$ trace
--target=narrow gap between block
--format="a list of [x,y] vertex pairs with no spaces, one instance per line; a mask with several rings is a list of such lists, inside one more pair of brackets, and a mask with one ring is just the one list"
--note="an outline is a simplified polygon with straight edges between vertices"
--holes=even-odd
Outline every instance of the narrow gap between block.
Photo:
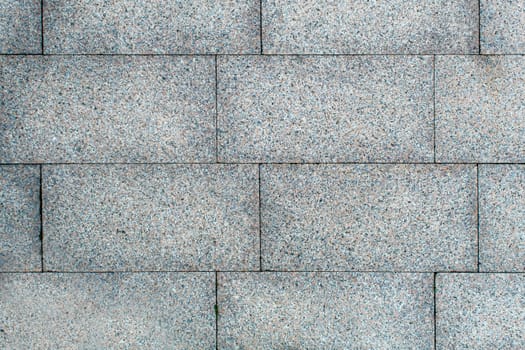
[[434,327],[433,331],[434,335],[433,344],[434,342],[434,349],[437,349],[437,312],[436,293],[436,281],[437,273],[433,273],[433,302],[434,308],[433,313]]
[[43,172],[42,170],[43,166],[39,164],[39,177],[40,181],[39,186],[39,205],[40,227],[40,240],[41,248],[40,246],[41,264],[41,272],[44,272],[44,251],[43,244],[44,246],[43,237],[43,184],[43,178],[42,174]]
[[218,271],[215,271],[215,303],[214,307],[215,319],[215,349],[217,350],[218,348],[218,322],[219,314],[218,295]]
[[41,0],[40,4],[40,8],[41,14],[40,12],[41,20],[41,54],[44,55],[44,12],[44,0]]
[[478,0],[478,54],[482,55],[481,54],[481,0]]
[[263,27],[262,23],[263,19],[262,18],[263,14],[262,13],[262,0],[260,0],[259,3],[260,9],[259,7],[260,13],[260,19],[259,23],[260,35],[260,53],[262,56],[263,52]]

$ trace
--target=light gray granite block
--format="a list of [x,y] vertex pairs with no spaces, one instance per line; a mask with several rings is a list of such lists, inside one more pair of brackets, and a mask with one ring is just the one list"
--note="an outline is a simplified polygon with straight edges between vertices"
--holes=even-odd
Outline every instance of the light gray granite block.
[[32,274],[0,274],[0,348],[5,349],[175,349],[215,349],[215,281],[212,273],[135,273],[60,274],[49,273]]
[[115,1],[99,0],[46,0],[44,6],[45,53],[77,54],[81,53],[148,54],[169,54],[260,53],[260,5],[258,0],[200,0],[196,1],[178,0],[150,0],[146,1],[126,0]]
[[292,0],[288,1],[270,0],[262,0],[263,53],[318,54],[438,54],[459,54],[478,53],[478,1],[474,0],[449,1],[445,0],[426,1],[412,0],[378,0],[374,1],[364,0],[342,1],[320,0]]
[[0,57],[0,122],[0,162],[24,163],[57,162],[194,162],[215,160],[215,82],[214,61],[212,57],[91,56],[9,57]]
[[480,274],[438,274],[436,280],[437,338],[436,350],[455,349],[459,350],[464,349],[487,350],[497,349],[516,350],[525,349],[525,274],[497,274],[484,273]]
[[41,264],[40,219],[40,174],[38,166],[14,166],[2,165],[0,169],[0,271],[40,271]]
[[219,273],[218,284],[218,344],[220,349],[421,349],[433,349],[433,283],[431,274],[351,273],[263,273]]
[[339,271],[343,270],[418,271],[475,271],[477,266],[476,166],[451,165],[263,165],[261,170],[262,264],[263,270],[316,270]]
[[480,271],[506,271],[525,272],[525,165],[480,165],[479,171],[480,191],[479,195],[480,205],[480,243]]
[[480,2],[481,54],[525,54],[525,0],[481,0]]
[[525,162],[525,57],[521,56],[436,56],[436,160],[442,162]]
[[399,161],[432,162],[433,155],[432,57],[408,56],[339,56],[335,57],[305,56],[246,56],[242,57],[219,57],[218,76],[218,114],[219,160],[229,162],[304,162]]
[[44,269],[52,271],[125,271],[156,270],[259,270],[258,172],[255,165],[66,165],[62,166],[45,166],[43,172]]
[[41,43],[41,0],[0,0],[0,54],[38,54],[42,52]]

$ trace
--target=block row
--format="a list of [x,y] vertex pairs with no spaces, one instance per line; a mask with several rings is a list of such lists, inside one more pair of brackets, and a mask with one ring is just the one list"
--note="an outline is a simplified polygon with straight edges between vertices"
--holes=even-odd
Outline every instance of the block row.
[[387,349],[523,349],[525,345],[525,274],[439,274],[434,278],[434,274],[352,273],[261,273],[164,273],[118,273],[70,274],[52,273],[0,274],[0,347],[12,349],[104,348],[114,347],[150,349],[292,349]]
[[525,56],[414,56],[220,56],[217,63],[212,56],[2,56],[0,62],[0,163],[99,163],[118,162],[131,163],[210,162],[239,163],[292,162],[434,162],[525,162]]
[[504,0],[416,1],[385,0],[373,1],[361,0],[333,2],[329,0],[285,1],[267,0],[193,1],[173,0],[133,1],[43,0],[41,9],[41,0],[0,0],[0,53],[36,53],[57,54],[233,54],[276,53],[309,54],[463,54],[492,53],[510,54],[525,53],[525,2],[521,0],[510,1]]
[[73,272],[96,271],[256,271],[260,270],[279,271],[477,271],[478,267],[482,271],[525,271],[525,165],[452,165],[261,165],[217,165],[70,165],[42,166],[42,179],[37,166],[0,166],[0,271],[60,271]]

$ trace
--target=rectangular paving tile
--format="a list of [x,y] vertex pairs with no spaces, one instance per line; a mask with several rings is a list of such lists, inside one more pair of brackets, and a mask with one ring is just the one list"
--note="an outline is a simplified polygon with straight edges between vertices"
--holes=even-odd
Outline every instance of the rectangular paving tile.
[[525,274],[484,274],[438,274],[436,281],[437,337],[437,350],[452,349],[477,349],[482,350],[503,349],[516,350],[525,349]]
[[260,5],[258,0],[232,0],[224,1],[202,0],[195,1],[177,0],[152,0],[146,1],[124,0],[116,1],[94,0],[45,0],[44,8],[45,53],[116,53],[120,54],[139,53],[165,54],[260,53]]
[[215,82],[214,61],[213,57],[90,56],[10,57],[0,57],[0,131],[3,136],[0,140],[0,162],[18,163],[65,162],[194,162],[215,160]]
[[262,267],[268,270],[332,270],[429,271],[474,271],[477,267],[477,245],[476,166],[451,165],[263,165],[261,169]]
[[218,69],[218,114],[219,160],[229,162],[328,162],[361,161],[408,161],[429,162],[433,160],[432,58],[409,56],[341,56],[335,57],[305,56],[248,56],[242,57],[220,57]]
[[385,349],[389,348],[404,349],[433,349],[433,280],[431,274],[349,273],[219,273],[218,284],[218,344],[220,349]]
[[138,273],[57,274],[53,273],[9,274],[0,274],[0,349],[114,349],[215,349],[215,280],[212,273]]
[[436,157],[439,162],[525,162],[525,83],[525,57],[521,56],[437,56],[436,61]]
[[258,174],[256,165],[65,165],[61,166],[44,166],[43,173],[44,269],[54,271],[191,270],[259,270]]
[[0,169],[0,271],[40,271],[41,266],[40,217],[40,172],[38,166],[10,166],[2,165]]
[[480,258],[480,271],[506,271],[525,272],[525,165],[480,165],[479,172],[480,230],[479,234]]
[[326,54],[431,54],[459,54],[478,53],[478,1],[474,0],[449,1],[445,0],[428,1],[408,0],[380,0],[374,1],[364,0],[342,1],[320,0],[292,0],[288,1],[262,0],[263,53],[282,53],[303,54],[307,53]]
[[481,0],[480,5],[481,53],[486,54],[525,54],[525,0]]
[[42,52],[41,43],[42,32],[41,31],[41,0],[0,0],[0,54],[37,54]]

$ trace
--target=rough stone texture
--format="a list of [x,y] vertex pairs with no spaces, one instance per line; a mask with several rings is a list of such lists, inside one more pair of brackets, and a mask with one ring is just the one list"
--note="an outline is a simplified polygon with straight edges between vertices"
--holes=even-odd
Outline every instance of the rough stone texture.
[[433,349],[433,295],[431,274],[333,273],[219,273],[218,301],[219,309],[218,327],[219,333],[218,345],[222,349]]
[[5,349],[192,349],[215,349],[215,317],[213,307],[215,300],[214,274],[208,273],[183,274],[179,273],[93,274],[47,274],[0,274],[0,348]]
[[262,165],[261,172],[262,257],[263,270],[330,270],[431,271],[472,270],[477,269],[476,171],[475,166],[449,165]]
[[480,192],[479,196],[480,204],[480,271],[508,271],[525,272],[525,165],[480,165]]
[[180,53],[186,54],[227,53],[260,53],[260,21],[259,17],[260,5],[258,0],[201,0],[197,1],[177,0],[151,0],[147,1],[125,0],[116,1],[98,0],[45,0],[44,12],[45,53],[116,53],[120,54],[139,53],[167,54]]
[[41,0],[0,0],[0,54],[20,54],[25,53],[30,54],[41,53]]
[[497,349],[518,350],[525,349],[525,274],[438,274],[436,279],[437,325],[437,349],[465,349],[488,350]]
[[53,271],[192,270],[259,270],[258,198],[257,165],[82,165],[66,165],[62,166],[45,166],[43,172],[44,268]]
[[246,56],[242,57],[220,57],[218,71],[218,115],[219,159],[228,162],[242,161],[253,162],[321,162],[365,161],[415,161],[424,162],[433,160],[432,57],[379,56],[351,57]]
[[40,216],[40,183],[38,166],[10,166],[2,165],[0,169],[0,271],[40,271],[41,267]]
[[0,129],[3,136],[0,140],[0,162],[190,162],[215,160],[215,83],[214,62],[212,57],[149,57],[103,56],[7,57],[0,57]]
[[382,0],[374,1],[364,0],[342,1],[320,0],[293,0],[289,1],[269,0],[262,0],[263,49],[264,53],[285,53],[302,54],[306,53],[369,54],[423,54],[427,53],[446,54],[459,54],[478,53],[478,2],[474,0],[449,1],[445,0],[428,1],[410,0]]
[[525,57],[521,56],[437,56],[436,61],[436,157],[439,162],[525,162]]
[[525,0],[481,0],[480,3],[481,53],[486,54],[525,54]]

